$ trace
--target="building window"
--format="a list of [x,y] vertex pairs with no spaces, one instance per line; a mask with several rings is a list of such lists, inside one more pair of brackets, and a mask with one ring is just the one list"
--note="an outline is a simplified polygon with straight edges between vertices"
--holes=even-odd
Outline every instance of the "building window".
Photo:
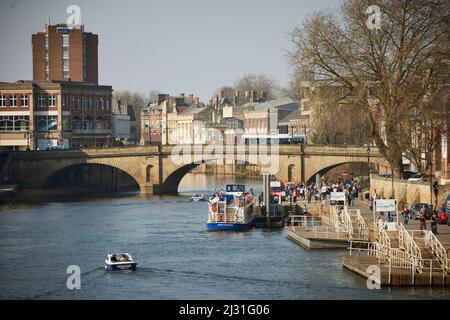
[[0,131],[25,131],[29,130],[29,116],[0,116]]
[[10,96],[10,107],[17,107],[17,100],[16,96],[12,95],[14,96]]
[[6,107],[6,97],[2,95],[1,97],[0,95],[0,107]]
[[63,116],[62,119],[62,125],[63,131],[71,131],[71,130],[70,126],[71,122],[70,116]]
[[35,118],[37,131],[40,132],[56,131],[57,129],[57,116],[50,116],[44,115],[46,116],[36,116]]
[[65,79],[69,79],[70,77],[70,59],[69,40],[69,35],[67,34],[63,34],[62,37],[62,50],[63,56],[62,54],[63,72],[63,78]]
[[49,80],[50,76],[49,78],[50,71],[49,73],[49,49],[48,36],[46,33],[45,38],[45,74],[46,80]]
[[21,106],[24,107],[28,107],[28,95],[25,95],[25,94],[21,96]]
[[52,107],[56,106],[56,96],[54,95],[50,95],[48,99],[49,106],[53,106]]
[[44,107],[45,105],[45,96],[43,94],[39,94],[41,95],[38,95],[38,107]]

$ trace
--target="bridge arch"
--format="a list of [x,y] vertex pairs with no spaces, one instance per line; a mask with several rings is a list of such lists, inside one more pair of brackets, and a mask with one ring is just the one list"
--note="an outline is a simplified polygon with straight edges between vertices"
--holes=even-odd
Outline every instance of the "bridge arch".
[[140,190],[139,182],[131,175],[125,171],[116,167],[110,165],[95,163],[76,163],[61,168],[55,171],[46,178],[42,186],[46,188],[57,187],[73,187],[87,189],[110,190]]
[[[356,160],[352,160],[334,161],[337,163],[333,163],[318,169],[316,167],[315,171],[311,171],[307,174],[305,178],[307,183],[313,182],[318,173],[320,177],[321,177],[333,169],[338,167],[342,165],[351,164],[366,164],[367,166],[367,158],[365,161],[361,159],[360,160],[354,159]],[[371,171],[372,170],[380,163],[376,160],[372,159],[370,162]]]
[[[170,168],[168,171],[168,176],[164,180],[162,189],[162,193],[167,194],[177,194],[179,185],[186,174],[197,167],[203,164],[208,163],[216,160],[214,159],[206,159],[203,160],[179,166],[175,168]],[[245,161],[241,164],[252,165],[259,165]]]

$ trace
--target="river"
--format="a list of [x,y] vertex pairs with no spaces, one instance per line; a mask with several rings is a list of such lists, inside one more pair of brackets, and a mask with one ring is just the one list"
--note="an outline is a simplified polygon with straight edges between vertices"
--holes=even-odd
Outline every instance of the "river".
[[[450,290],[423,288],[397,288],[368,291],[365,280],[341,267],[341,257],[346,251],[338,250],[308,251],[287,239],[285,230],[271,231],[256,229],[243,233],[219,233],[206,231],[207,203],[189,203],[189,195],[197,193],[210,193],[213,188],[221,189],[225,183],[235,180],[189,173],[182,182],[179,195],[146,197],[133,193],[112,196],[98,195],[33,199],[26,204],[4,207],[0,213],[0,299],[352,299],[450,299]],[[108,273],[103,270],[105,255],[112,251],[129,251],[138,263],[138,272]],[[78,265],[81,270],[81,289],[69,290],[66,285],[67,276],[66,270],[69,265]],[[246,184],[261,190],[261,182],[247,180]]]

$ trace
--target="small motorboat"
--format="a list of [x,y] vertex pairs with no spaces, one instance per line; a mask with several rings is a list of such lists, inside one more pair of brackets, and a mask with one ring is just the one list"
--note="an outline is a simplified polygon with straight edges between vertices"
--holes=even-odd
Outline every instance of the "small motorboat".
[[197,195],[194,195],[194,196],[190,198],[190,201],[198,202],[201,201],[208,201],[208,199],[204,197],[203,193],[202,195],[195,194]]
[[111,253],[113,254],[108,254],[107,258],[105,261],[105,270],[110,271],[121,271],[132,270],[132,271],[136,270],[137,263],[134,262],[130,254],[126,253]]

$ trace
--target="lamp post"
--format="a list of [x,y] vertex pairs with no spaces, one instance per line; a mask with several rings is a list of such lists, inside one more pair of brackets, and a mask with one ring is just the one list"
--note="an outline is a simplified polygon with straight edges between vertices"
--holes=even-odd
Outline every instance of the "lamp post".
[[433,209],[433,191],[432,174],[432,153],[430,150],[427,155],[427,163],[429,167],[430,172],[429,175],[430,196],[430,204],[432,211]]
[[370,191],[370,175],[371,171],[370,160],[370,145],[369,143],[367,150],[367,156],[368,172],[368,187]]

